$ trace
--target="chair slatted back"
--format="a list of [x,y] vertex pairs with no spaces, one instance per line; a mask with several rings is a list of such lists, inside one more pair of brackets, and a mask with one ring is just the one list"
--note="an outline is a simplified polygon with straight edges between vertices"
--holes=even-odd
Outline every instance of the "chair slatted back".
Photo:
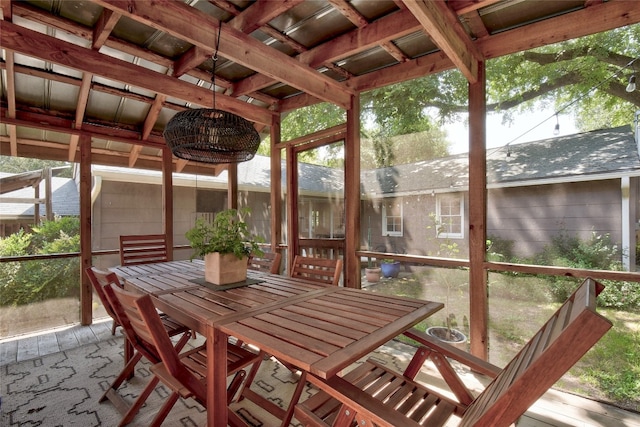
[[122,266],[141,264],[156,262],[164,262],[168,261],[168,252],[166,235],[162,234],[151,234],[147,235],[120,235],[120,261]]
[[316,258],[297,255],[295,257],[290,276],[296,278],[303,278],[309,281],[337,286],[339,282],[342,271],[342,260],[338,259]]
[[[140,295],[128,292],[119,287],[109,285],[104,288],[105,293],[112,306],[117,317],[122,326],[125,336],[132,346],[151,362],[152,364],[159,363],[161,359],[150,334],[146,328],[134,302]],[[163,331],[165,326],[162,326]]]
[[596,312],[596,297],[603,288],[600,284],[588,278],[567,300],[541,329],[533,337],[468,408],[461,422],[460,426],[485,426],[508,425],[515,421],[592,347],[612,326],[611,322]]
[[120,326],[118,320],[110,302],[105,294],[104,287],[112,283],[122,287],[122,285],[115,273],[107,272],[98,269],[94,267],[88,267],[85,271],[93,287],[95,292],[98,296],[107,313],[114,321],[114,327],[111,329],[113,334],[116,326]]
[[252,270],[257,271],[265,272],[273,274],[279,274],[280,270],[281,258],[281,253],[271,252],[265,252],[261,255],[253,255],[249,257],[248,264],[248,268]]

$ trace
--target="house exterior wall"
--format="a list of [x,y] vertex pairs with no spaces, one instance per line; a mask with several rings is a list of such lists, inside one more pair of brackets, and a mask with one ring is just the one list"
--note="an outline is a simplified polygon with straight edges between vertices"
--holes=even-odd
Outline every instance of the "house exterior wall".
[[[162,187],[156,184],[110,181],[105,180],[93,207],[92,216],[93,250],[111,250],[119,248],[119,236],[127,234],[154,234],[163,233],[162,210]],[[183,187],[175,186],[173,195],[174,207],[174,245],[189,245],[184,233],[194,226],[197,211],[215,212],[226,208],[226,191],[197,189],[192,187]],[[248,222],[252,232],[263,237],[267,243],[270,237],[270,193],[242,191],[239,200],[240,206],[248,206],[252,209],[251,217]],[[119,264],[119,257],[114,255],[99,257],[99,266],[104,268]],[[173,259],[189,259],[191,250],[176,250]],[[196,206],[196,192],[199,198],[199,207]]]
[[[468,196],[465,192],[462,196],[464,200],[463,229],[465,234],[463,238],[447,238],[437,237],[434,216],[436,212],[436,201],[437,195],[424,194],[420,195],[399,197],[394,200],[401,202],[403,206],[403,231],[402,236],[390,236],[383,234],[382,212],[380,199],[362,201],[361,234],[362,248],[380,252],[448,257],[453,258],[468,258],[468,236],[466,231],[468,227]],[[445,242],[451,244],[456,243],[458,253],[442,253],[441,244]]]
[[240,191],[238,202],[240,206],[248,206],[251,210],[250,218],[248,218],[249,229],[253,234],[264,237],[264,243],[270,243],[271,237],[271,208],[270,193],[264,192],[260,192]]
[[621,222],[621,196],[620,179],[609,180],[495,189],[488,191],[487,233],[488,237],[495,236],[514,242],[514,253],[520,256],[531,256],[541,251],[545,245],[551,243],[553,237],[563,232],[584,240],[590,239],[592,232],[600,234],[609,233],[614,242],[621,242],[622,237]]
[[[163,234],[162,197],[162,186],[142,183],[111,181],[104,180],[100,192],[93,205],[92,212],[92,244],[93,250],[111,250],[119,248],[119,236],[131,234]],[[119,255],[110,255],[99,257],[98,266],[104,268],[119,264]],[[179,187],[174,192],[174,205],[180,209],[188,209],[188,203]],[[180,236],[180,218],[174,214],[175,245],[184,243],[184,230]],[[191,211],[194,205],[194,197],[191,197]]]
[[[619,178],[609,180],[495,189],[488,190],[487,238],[498,238],[513,242],[514,254],[520,257],[528,257],[538,253],[557,236],[562,233],[588,240],[593,232],[610,235],[612,241],[618,244],[622,241],[621,210],[621,191]],[[468,258],[468,192],[464,196],[464,238],[436,238],[435,224],[432,216],[436,211],[436,196],[424,195],[399,197],[403,205],[403,237],[384,236],[382,232],[382,214],[379,200],[363,200],[361,226],[362,248],[383,252],[462,258]],[[457,253],[448,252],[440,247],[444,243],[457,245]],[[632,195],[634,206],[638,204],[637,190]]]
[[[487,237],[497,237],[514,242],[514,252],[519,256],[535,255],[561,231],[587,240],[593,231],[601,234],[609,233],[614,242],[621,242],[621,191],[619,178],[610,180],[496,189],[488,190]],[[388,236],[383,233],[381,200],[362,200],[361,247],[373,251],[462,258],[468,258],[468,192],[450,194],[462,194],[464,202],[463,238],[437,238],[434,220],[438,195],[422,194],[395,198],[403,207],[403,236]],[[94,250],[117,249],[119,245],[118,237],[122,234],[162,233],[162,203],[161,186],[153,184],[105,181],[93,208],[94,238]],[[174,187],[174,243],[178,245],[189,244],[183,234],[193,225],[197,211],[196,193],[206,201],[205,206],[226,206],[226,191],[211,189],[204,190],[191,187]],[[271,210],[269,193],[243,190],[239,196],[239,206],[250,206],[252,212],[249,221],[251,232],[264,237],[269,244]],[[190,250],[181,250],[174,253],[176,260],[190,257]],[[441,244],[457,245],[456,253],[441,251]],[[638,194],[634,191],[632,203],[636,206]],[[114,256],[114,260],[105,261],[115,265],[120,261]]]

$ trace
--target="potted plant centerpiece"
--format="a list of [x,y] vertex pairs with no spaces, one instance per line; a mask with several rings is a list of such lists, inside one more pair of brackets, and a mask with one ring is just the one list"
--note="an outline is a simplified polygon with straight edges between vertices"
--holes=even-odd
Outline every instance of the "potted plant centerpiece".
[[210,223],[201,218],[197,219],[194,227],[188,231],[185,235],[194,250],[191,258],[202,257],[205,263],[205,281],[220,285],[244,281],[246,277],[248,256],[253,253],[263,254],[258,245],[260,239],[249,231],[244,218],[250,211],[247,207],[241,210],[229,209],[217,213],[214,220]]

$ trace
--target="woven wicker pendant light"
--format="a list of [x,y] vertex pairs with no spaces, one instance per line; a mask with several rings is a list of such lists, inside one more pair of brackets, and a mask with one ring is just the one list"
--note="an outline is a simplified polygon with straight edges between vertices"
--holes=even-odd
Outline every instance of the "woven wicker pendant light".
[[215,109],[215,70],[218,57],[221,23],[220,23],[215,52],[213,58],[212,86],[213,96],[213,109],[190,109],[177,113],[167,124],[163,134],[167,144],[175,156],[187,160],[208,163],[236,163],[251,160],[254,156],[260,144],[260,138],[258,133],[250,122],[240,116],[224,111]]

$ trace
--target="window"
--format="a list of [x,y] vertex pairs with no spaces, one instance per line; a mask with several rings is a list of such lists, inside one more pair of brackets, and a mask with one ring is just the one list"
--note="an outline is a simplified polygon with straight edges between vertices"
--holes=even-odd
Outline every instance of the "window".
[[442,195],[438,195],[436,202],[436,211],[438,226],[437,238],[464,238],[463,227],[463,214],[464,210],[462,194],[444,194]]
[[403,212],[402,203],[399,201],[389,201],[383,203],[382,216],[382,236],[403,236],[403,217],[402,219]]

